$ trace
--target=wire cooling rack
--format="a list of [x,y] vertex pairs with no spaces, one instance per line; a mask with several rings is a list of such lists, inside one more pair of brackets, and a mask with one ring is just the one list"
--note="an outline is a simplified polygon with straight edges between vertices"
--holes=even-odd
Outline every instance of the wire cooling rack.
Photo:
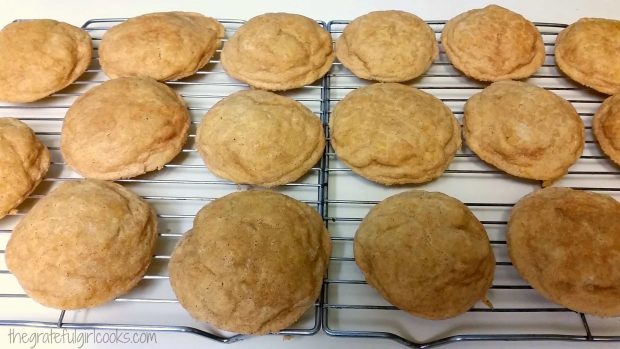
[[[0,116],[16,117],[27,123],[50,149],[52,162],[47,178],[16,212],[0,222],[0,325],[80,329],[109,329],[187,332],[203,336],[224,343],[232,343],[248,337],[221,331],[206,324],[193,320],[177,301],[169,285],[167,266],[172,249],[183,233],[190,229],[195,213],[205,204],[228,193],[247,188],[217,178],[208,171],[194,148],[196,127],[204,114],[215,103],[232,93],[249,87],[228,77],[219,63],[219,50],[207,66],[192,77],[167,84],[182,95],[188,106],[192,120],[189,139],[180,155],[162,170],[131,179],[119,181],[147,200],[157,210],[160,226],[159,237],[153,262],[142,281],[129,293],[101,307],[77,311],[57,311],[39,305],[27,297],[5,265],[5,247],[12,229],[33,204],[61,182],[81,178],[65,164],[59,150],[60,130],[65,113],[75,99],[89,89],[108,79],[99,66],[97,48],[106,30],[126,19],[93,19],[81,26],[92,36],[94,49],[93,60],[86,73],[71,86],[39,102],[27,104],[0,104]],[[313,206],[322,213],[323,192],[321,186],[324,176],[319,163],[298,181],[275,189]],[[286,93],[312,110],[321,119],[324,87],[320,82]],[[320,330],[320,306],[318,302],[297,322],[296,327],[279,331],[280,335],[312,335]],[[238,20],[219,20],[225,26],[226,37],[230,37],[244,21]]]
[[[483,163],[466,147],[457,153],[454,161],[442,177],[425,185],[386,187],[369,182],[358,176],[340,162],[331,148],[327,152],[324,171],[326,187],[324,216],[334,243],[334,251],[326,280],[323,301],[323,330],[331,336],[391,339],[409,347],[426,348],[455,342],[500,340],[509,341],[532,340],[599,341],[620,341],[620,323],[618,319],[602,319],[574,312],[545,300],[519,277],[508,258],[505,237],[506,220],[513,205],[524,195],[540,187],[542,183],[517,179]],[[416,318],[396,309],[380,297],[378,293],[367,285],[353,258],[353,238],[358,225],[371,207],[388,196],[413,188],[443,192],[463,201],[481,221],[488,233],[497,262],[493,286],[488,295],[493,305],[492,309],[480,302],[468,312],[450,320],[433,321]],[[546,57],[544,66],[528,81],[554,92],[569,100],[578,111],[586,126],[587,140],[583,155],[564,178],[554,185],[603,192],[620,199],[619,171],[600,151],[592,138],[591,118],[604,97],[575,84],[563,76],[556,67],[553,54],[556,35],[567,25],[550,23],[535,23],[544,38]],[[438,97],[449,106],[461,124],[464,104],[469,97],[486,86],[465,77],[451,66],[442,47],[439,56],[427,73],[410,84]],[[327,120],[335,104],[351,91],[369,83],[356,77],[337,61],[328,75],[325,107]],[[330,21],[327,27],[334,40],[339,37],[348,21]],[[439,39],[445,21],[428,21]]]
[[[284,335],[313,335],[321,328],[330,336],[391,339],[407,346],[423,348],[462,341],[517,340],[620,341],[620,322],[616,319],[601,319],[573,312],[544,300],[517,275],[507,256],[504,232],[509,211],[520,197],[540,187],[540,183],[513,178],[483,163],[466,148],[459,152],[450,167],[440,179],[424,185],[387,187],[369,182],[355,175],[341,163],[328,145],[322,161],[298,182],[277,189],[282,192],[314,206],[322,215],[332,235],[334,249],[322,296],[292,329],[280,331]],[[40,306],[26,296],[4,264],[4,248],[14,226],[35,202],[61,182],[80,178],[65,165],[59,150],[59,136],[64,114],[75,98],[106,79],[98,64],[97,47],[105,30],[125,19],[94,19],[82,26],[92,35],[95,48],[94,59],[86,74],[68,88],[39,102],[24,105],[0,104],[0,116],[14,116],[29,124],[50,149],[53,162],[47,178],[15,214],[0,221],[0,325],[58,328],[143,330],[193,333],[224,343],[232,343],[248,337],[220,331],[191,319],[175,299],[168,282],[167,261],[175,243],[191,226],[194,214],[209,201],[245,187],[222,181],[207,170],[193,147],[196,127],[204,113],[220,99],[247,86],[229,78],[219,63],[219,52],[205,68],[192,77],[168,84],[183,95],[192,116],[192,126],[188,143],[180,155],[163,170],[121,182],[145,198],[159,212],[160,234],[154,260],[145,277],[132,292],[101,307],[78,311],[58,311]],[[450,320],[430,321],[412,317],[386,303],[374,290],[367,286],[352,257],[353,237],[359,223],[373,205],[391,195],[413,188],[444,192],[465,202],[483,223],[489,235],[497,261],[495,280],[489,295],[494,309],[478,304],[467,313]],[[592,137],[591,118],[603,97],[582,88],[562,76],[554,65],[553,42],[564,24],[536,23],[544,38],[547,57],[544,65],[529,81],[551,90],[572,102],[587,125],[587,142],[583,156],[556,185],[603,192],[620,199],[620,185],[617,180],[618,169],[601,154]],[[327,76],[315,84],[287,93],[313,110],[322,121],[328,136],[329,115],[335,104],[350,91],[368,83],[355,77],[337,61]],[[464,77],[451,67],[442,50],[440,57],[423,77],[414,81],[413,85],[442,99],[461,121],[464,101],[485,86]],[[335,40],[348,21],[332,21],[325,25]],[[244,21],[238,20],[220,20],[229,38]],[[438,35],[445,21],[429,21]]]

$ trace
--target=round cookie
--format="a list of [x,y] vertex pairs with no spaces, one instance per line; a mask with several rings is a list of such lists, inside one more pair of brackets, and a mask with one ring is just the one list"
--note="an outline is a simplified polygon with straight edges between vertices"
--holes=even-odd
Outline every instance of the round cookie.
[[522,198],[513,209],[508,222],[507,240],[510,258],[520,275],[536,290],[546,298],[572,310],[604,317],[620,315],[620,234],[620,203],[608,196],[591,192],[552,187],[537,191]]
[[180,152],[187,138],[189,126],[189,114],[183,101],[178,94],[167,86],[149,78],[128,77],[110,80],[93,88],[77,99],[67,112],[62,129],[61,150],[67,164],[84,177],[109,180],[132,177],[161,168]]
[[422,19],[408,12],[392,10],[372,12],[357,18],[347,25],[336,43],[335,53],[341,63],[358,77],[365,79],[386,82],[400,82],[414,79],[428,70],[439,51],[434,32]]
[[269,187],[293,182],[309,171],[321,158],[325,145],[325,137],[321,121],[312,111],[295,100],[269,92],[257,90],[248,90],[235,93],[222,100],[207,112],[197,130],[196,147],[208,168],[217,175],[237,183],[251,184]]
[[561,31],[557,37],[555,48],[555,59],[559,68],[572,79],[583,85],[590,87],[600,92],[611,95],[620,93],[620,56],[617,49],[620,45],[620,21],[616,20],[596,18],[583,18]]
[[155,213],[148,204],[127,189],[116,183],[94,180],[66,181],[38,202],[19,223],[12,233],[6,249],[6,264],[28,295],[36,301],[46,306],[61,309],[80,309],[101,305],[129,291],[140,281],[151,261],[157,237],[157,221]]
[[455,17],[446,23],[441,36],[442,44],[450,61],[455,67],[466,75],[481,81],[497,81],[509,79],[521,79],[529,77],[545,62],[545,49],[541,34],[535,26],[522,16],[502,7],[495,5],[490,5],[484,8],[471,10]]
[[620,95],[616,95],[607,98],[601,105],[595,114],[592,122],[594,135],[604,153],[612,159],[615,163],[620,165]]
[[99,60],[103,70],[111,78],[135,76],[149,77],[160,81],[180,79],[194,74],[201,68],[206,65],[219,47],[224,34],[224,27],[214,19],[198,13],[188,12],[162,12],[142,15],[128,20],[111,28],[104,35],[99,48]]
[[91,61],[92,45],[90,36],[83,30],[65,23],[47,19],[12,22],[0,31],[0,100],[19,103],[36,101],[62,89],[76,80],[87,68]]
[[169,267],[171,285],[181,305],[195,318],[227,331],[249,334],[265,334],[278,331],[296,322],[308,308],[314,304],[319,294],[331,251],[330,237],[319,214],[309,206],[284,195],[269,191],[246,191],[233,193],[214,201],[201,209],[195,218],[193,227],[180,241],[172,254]]
[[370,180],[387,185],[411,183],[423,183],[439,177],[449,165],[461,143],[459,125],[449,108],[434,96],[412,87],[396,83],[379,83],[360,88],[350,93],[337,104],[331,116],[330,123],[331,144],[337,154],[338,158],[356,173]]
[[230,40],[225,44],[221,54],[221,63],[228,74],[234,78],[260,89],[282,91],[302,87],[315,81],[327,73],[334,59],[331,35],[311,19],[297,14],[281,13],[267,13],[253,18],[240,27]]
[[487,290],[491,287],[495,266],[495,259],[484,227],[463,203],[442,193],[413,190],[389,197],[371,209],[357,230],[354,241],[355,260],[369,284],[393,305],[414,315],[429,319],[443,319],[453,317],[469,310],[477,301],[486,299]]
[[557,95],[540,87],[517,81],[500,81],[492,84],[480,92],[472,96],[465,104],[463,133],[467,144],[481,159],[507,173],[519,177],[537,180],[552,181],[564,175],[570,166],[578,160],[582,153],[585,141],[585,132],[583,123],[573,106],[569,102]]
[[50,164],[50,156],[47,147],[39,140],[28,126],[19,120],[11,118],[0,118],[0,219],[10,213],[26,198],[30,195],[39,184],[47,172]]

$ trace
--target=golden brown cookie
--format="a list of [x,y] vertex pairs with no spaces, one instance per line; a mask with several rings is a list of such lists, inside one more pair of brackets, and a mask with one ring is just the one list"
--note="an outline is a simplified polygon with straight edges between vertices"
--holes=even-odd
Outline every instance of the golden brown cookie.
[[12,22],[0,31],[0,100],[10,102],[32,102],[43,98],[66,87],[77,79],[87,68],[91,61],[92,49],[91,38],[84,30],[65,23],[47,19]]
[[615,96],[608,97],[601,105],[594,116],[592,123],[593,127],[593,131],[596,139],[604,153],[612,159],[615,163],[620,165],[620,95],[613,95]]
[[201,209],[195,218],[192,230],[186,233],[173,252],[169,267],[171,285],[181,305],[196,319],[207,322],[224,330],[248,334],[265,334],[278,331],[296,322],[306,310],[314,304],[319,294],[331,251],[331,240],[319,214],[309,206],[284,195],[269,191],[247,191],[233,193],[214,201]]
[[572,79],[579,83],[592,88],[600,92],[611,95],[620,93],[620,56],[617,51],[620,46],[620,21],[616,20],[596,18],[583,18],[561,31],[556,40],[555,53],[555,59],[559,68]]
[[187,138],[189,126],[189,115],[184,103],[177,93],[165,85],[149,78],[130,77],[110,80],[93,88],[76,100],[67,113],[62,127],[61,146],[62,153],[68,165],[85,177],[99,179],[112,180],[132,177],[162,168],[180,152]]
[[442,193],[413,190],[389,197],[374,207],[363,220],[356,233],[354,243],[355,260],[369,284],[393,305],[414,315],[429,319],[443,319],[456,316],[470,309],[477,301],[486,299],[486,294],[492,283],[495,266],[495,259],[484,227],[463,203]]
[[103,70],[111,78],[135,76],[150,77],[159,81],[176,80],[192,75],[206,65],[219,47],[224,36],[224,27],[214,19],[198,13],[188,12],[162,12],[142,15],[128,20],[111,28],[104,35],[99,48],[99,60]]
[[342,64],[360,78],[386,82],[398,82],[410,80],[419,76],[428,70],[434,60],[438,55],[438,46],[433,30],[420,18],[410,13],[402,11],[375,11],[357,18],[347,25],[341,35],[336,42],[336,55]]
[[518,272],[529,284],[546,298],[575,311],[606,317],[620,315],[620,230],[620,203],[608,196],[591,192],[552,187],[537,191],[522,198],[513,209],[508,224],[507,241],[511,260]]
[[225,70],[229,75],[254,87],[267,90],[286,90],[302,87],[315,81],[324,75],[329,70],[334,59],[331,35],[311,19],[297,14],[281,13],[268,13],[253,18],[240,27],[230,40],[225,44],[221,54],[221,61]]
[[29,196],[40,183],[47,172],[50,164],[50,156],[47,147],[38,140],[33,131],[25,124],[17,119],[9,118],[0,118],[0,219],[7,215],[19,205],[23,200]]
[[331,116],[330,123],[331,144],[337,154],[338,158],[356,173],[370,180],[388,185],[411,183],[423,183],[439,177],[449,165],[461,143],[459,125],[449,108],[434,96],[412,87],[394,83],[379,83],[360,88],[350,93],[337,104]]
[[6,249],[6,264],[28,295],[45,306],[61,309],[77,309],[98,306],[126,293],[140,281],[150,263],[157,236],[157,221],[155,213],[147,203],[127,189],[116,183],[93,180],[67,181],[37,203],[19,223],[12,233]]
[[258,185],[270,187],[295,181],[310,170],[321,158],[325,145],[325,137],[321,121],[311,110],[295,100],[269,92],[257,90],[245,90],[233,94],[222,100],[207,112],[197,130],[196,147],[210,171],[221,177],[237,183]]
[[509,79],[523,79],[533,74],[545,61],[545,50],[541,34],[535,26],[522,16],[502,7],[495,5],[490,5],[484,8],[471,10],[455,17],[448,21],[444,27],[441,36],[442,44],[450,61],[455,67],[466,75],[481,81],[497,81]]
[[582,153],[585,141],[585,132],[583,123],[573,106],[563,98],[540,87],[517,81],[503,81],[494,83],[470,98],[465,105],[463,133],[468,146],[474,152],[484,161],[514,176],[537,180],[552,181],[566,174],[568,168],[578,160]]

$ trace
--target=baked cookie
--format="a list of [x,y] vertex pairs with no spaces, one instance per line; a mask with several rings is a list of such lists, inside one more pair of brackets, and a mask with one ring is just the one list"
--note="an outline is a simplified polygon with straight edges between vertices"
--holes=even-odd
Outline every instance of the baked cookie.
[[615,163],[620,165],[620,95],[616,95],[607,98],[601,105],[594,116],[592,124],[595,137],[604,153],[612,159]]
[[438,46],[433,30],[420,18],[410,13],[402,11],[375,11],[357,18],[347,25],[341,35],[336,42],[336,55],[341,63],[358,77],[365,79],[386,82],[400,82],[414,79],[427,71],[438,54]]
[[195,218],[192,230],[186,233],[173,252],[169,267],[171,285],[181,305],[195,318],[227,331],[249,334],[265,334],[278,331],[296,322],[308,308],[312,306],[319,295],[331,251],[331,240],[319,214],[307,205],[284,195],[269,191],[246,191],[233,193],[214,201],[201,209]]
[[91,37],[84,30],[65,23],[47,19],[12,22],[0,31],[0,100],[10,102],[32,102],[43,98],[66,87],[77,79],[87,68],[91,61],[92,49]]
[[67,164],[84,177],[109,180],[132,177],[162,168],[180,152],[187,138],[189,126],[189,115],[184,103],[177,93],[165,85],[149,78],[128,77],[110,80],[93,88],[77,99],[67,112],[62,128],[61,143],[61,150]]
[[99,61],[103,70],[110,78],[137,76],[149,77],[160,81],[180,79],[194,74],[201,68],[206,65],[219,47],[224,36],[224,27],[214,19],[198,13],[188,12],[162,12],[142,15],[128,20],[111,28],[104,35],[99,48]]
[[369,284],[393,305],[414,315],[429,319],[443,319],[453,317],[469,310],[477,301],[486,299],[487,290],[491,287],[495,266],[495,259],[484,227],[463,203],[442,193],[413,190],[389,197],[371,209],[358,228],[354,241],[355,260]]
[[604,317],[620,315],[620,234],[620,203],[608,196],[591,192],[552,187],[537,191],[522,198],[513,209],[508,224],[507,240],[510,258],[517,271],[529,284],[546,298],[572,310]]
[[47,147],[38,140],[33,131],[25,124],[17,119],[9,118],[0,118],[0,219],[10,213],[26,198],[30,195],[39,184],[47,172],[50,164],[50,156]]
[[521,79],[529,77],[545,62],[545,49],[541,34],[535,26],[522,16],[502,7],[495,5],[490,5],[484,8],[471,10],[455,17],[448,21],[444,27],[441,36],[442,44],[451,63],[459,70],[468,76],[481,81],[497,81],[509,79]]
[[76,309],[92,307],[105,303],[129,291],[140,281],[151,261],[157,235],[157,221],[155,213],[147,203],[127,189],[116,183],[93,180],[67,181],[38,202],[19,223],[12,233],[6,249],[6,264],[28,295],[36,301],[46,306],[61,309]]
[[581,84],[592,88],[600,92],[611,95],[620,93],[620,56],[617,51],[620,44],[620,21],[616,20],[596,18],[582,18],[560,32],[556,39],[555,52],[555,59],[559,68],[572,79]]
[[295,100],[269,92],[257,90],[245,90],[233,94],[217,103],[203,118],[197,131],[196,147],[208,168],[217,175],[237,183],[251,184],[269,187],[293,182],[309,171],[321,158],[325,145],[325,138],[322,124],[319,118],[305,106]]
[[459,125],[449,108],[434,96],[412,87],[394,83],[379,83],[360,88],[350,93],[337,104],[331,116],[330,123],[331,144],[337,154],[338,158],[356,173],[370,180],[387,185],[411,183],[423,183],[439,177],[449,165],[461,143]]
[[225,44],[221,54],[221,62],[224,68],[229,75],[256,88],[268,90],[287,90],[302,87],[315,81],[327,73],[334,59],[331,35],[311,19],[297,14],[281,13],[268,13],[253,18],[240,27],[230,40]]
[[463,133],[467,144],[482,160],[514,176],[535,180],[552,181],[566,174],[570,166],[578,160],[582,153],[585,141],[585,132],[583,123],[573,106],[569,102],[557,95],[540,87],[517,81],[500,81],[492,84],[480,92],[472,96],[465,104]]

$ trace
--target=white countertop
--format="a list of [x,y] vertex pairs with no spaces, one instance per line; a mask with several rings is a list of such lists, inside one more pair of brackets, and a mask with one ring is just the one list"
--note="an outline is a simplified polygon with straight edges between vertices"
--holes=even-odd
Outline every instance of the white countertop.
[[[174,10],[195,11],[212,17],[231,19],[248,19],[264,12],[288,12],[299,13],[318,20],[351,19],[373,10],[388,9],[402,9],[413,13],[426,20],[446,20],[464,11],[491,3],[499,4],[519,13],[532,21],[570,23],[582,17],[603,17],[620,19],[620,1],[610,0],[559,0],[551,1],[529,0],[484,1],[480,0],[460,1],[435,0],[429,1],[412,0],[398,1],[317,0],[300,2],[282,0],[256,1],[225,0],[219,1],[199,1],[179,0],[175,1],[149,0],[126,1],[104,0],[81,1],[77,0],[38,1],[32,0],[1,0],[0,5],[0,26],[5,25],[15,19],[38,18],[50,18],[67,22],[79,26],[89,19],[130,17],[149,12]],[[265,336],[227,345],[220,344],[195,335],[174,333],[157,333],[157,342],[146,345],[133,344],[121,345],[91,344],[83,347],[94,348],[123,347],[136,348],[199,347],[238,349],[251,348],[331,348],[354,347],[359,349],[380,347],[391,348],[405,348],[391,341],[329,337],[320,331],[318,335],[307,337],[296,337],[287,341],[279,336]],[[452,343],[444,348],[528,348],[532,346],[548,348],[619,348],[620,343],[601,343],[531,342],[519,343],[513,342]],[[9,328],[0,327],[0,347],[7,349]],[[78,346],[38,344],[36,348],[57,348]],[[27,345],[19,345],[14,348],[27,348]]]
[[196,11],[212,17],[223,18],[248,19],[256,15],[268,12],[290,12],[302,14],[312,18],[325,20],[336,19],[352,19],[373,10],[398,9],[409,11],[426,20],[441,19],[448,19],[464,11],[494,3],[506,7],[523,15],[532,21],[561,22],[570,23],[582,17],[599,17],[620,18],[620,4],[614,0],[548,0],[544,1],[526,0],[499,0],[495,1],[479,0],[458,1],[440,0],[427,1],[405,0],[384,0],[380,1],[360,0],[343,0],[335,1],[323,0],[301,1],[272,0],[260,1],[227,0],[217,1],[201,1],[179,0],[175,1],[153,0],[137,0],[131,1],[111,0],[107,1],[99,0],[84,1],[72,0],[59,0],[51,2],[40,0],[3,0],[0,5],[0,23],[7,23],[16,18],[51,18],[68,22],[75,25],[80,25],[88,19],[100,17],[116,18],[121,17],[130,17],[150,12],[175,10]]

